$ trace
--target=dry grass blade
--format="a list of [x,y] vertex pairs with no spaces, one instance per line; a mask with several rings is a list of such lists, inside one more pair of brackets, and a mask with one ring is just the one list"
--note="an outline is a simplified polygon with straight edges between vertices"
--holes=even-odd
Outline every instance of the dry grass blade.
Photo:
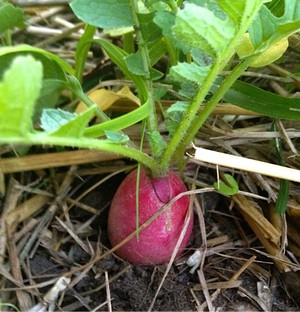
[[197,271],[198,277],[200,282],[201,288],[206,300],[205,304],[202,304],[202,308],[205,306],[207,306],[209,311],[212,312],[215,310],[215,309],[212,302],[213,301],[209,293],[208,289],[209,289],[204,275],[203,270],[201,270],[201,269]]
[[90,253],[90,250],[88,248],[78,236],[74,231],[75,230],[70,228],[70,227],[57,217],[56,218],[57,221],[66,231],[83,250],[88,254]]
[[9,226],[15,228],[17,227],[19,223],[33,216],[50,201],[52,200],[52,198],[48,196],[42,195],[36,195],[25,201],[19,205],[7,215],[6,221]]
[[[209,290],[224,289],[237,288],[241,286],[242,282],[242,280],[234,280],[232,281],[218,282],[214,282],[206,283],[206,289]],[[204,290],[202,285],[195,285],[193,288],[193,290]]]
[[270,255],[274,256],[276,265],[280,271],[289,272],[292,268],[287,264],[291,261],[283,254],[280,244],[281,241],[280,238],[282,234],[277,230],[274,227],[259,211],[256,206],[253,202],[242,195],[236,195],[232,197],[234,201],[237,205],[236,206],[239,210],[252,229],[264,246]]
[[1,172],[5,174],[9,173],[35,170],[49,168],[54,168],[63,166],[67,166],[92,163],[104,161],[117,159],[121,158],[118,155],[101,151],[89,150],[80,150],[76,151],[72,151],[53,153],[44,153],[41,155],[30,155],[21,157],[17,157],[7,158],[0,159],[0,168]]
[[112,312],[111,296],[110,291],[109,280],[108,273],[109,272],[105,271],[105,275],[106,291],[107,301],[108,311],[111,312]]
[[[10,224],[7,223],[7,218],[9,214],[13,211],[14,211],[22,191],[17,189],[15,186],[17,185],[17,181],[13,179],[10,179],[10,182],[8,187],[8,191],[5,203],[4,202],[3,210],[1,215],[0,224],[0,263],[4,263],[4,256],[6,252],[7,242],[7,232],[9,229]],[[10,232],[10,235],[14,234]]]
[[[23,284],[23,276],[22,278],[20,263],[16,246],[14,242],[12,232],[8,226],[6,236],[7,234],[7,239],[8,243],[7,244],[9,259],[11,270],[13,276],[17,282]],[[19,291],[17,289],[16,293],[18,304],[20,308],[20,309],[25,311],[29,309],[32,305],[31,297],[30,296],[26,291],[22,290],[22,286]]]
[[58,191],[58,195],[55,200],[50,206],[41,219],[39,224],[38,225],[35,229],[30,238],[24,247],[22,251],[19,256],[22,262],[27,257],[33,246],[39,239],[41,239],[40,235],[43,230],[45,230],[55,215],[56,211],[61,203],[64,199],[70,187],[70,185],[74,177],[74,173],[76,169],[75,165],[74,167],[70,167],[70,169],[68,173],[65,177],[60,186]]
[[203,248],[201,248],[201,252],[199,262],[194,263],[194,267],[189,271],[192,272],[200,265],[200,267],[198,271],[197,272],[202,290],[203,293],[206,300],[206,303],[210,312],[214,310],[212,302],[212,299],[208,291],[207,283],[205,277],[203,269],[204,267],[204,263],[207,251],[206,229],[205,224],[203,212],[200,202],[196,198],[195,203],[196,211],[198,216],[202,239],[203,241]]
[[239,292],[241,296],[249,298],[252,301],[258,305],[261,310],[265,312],[269,312],[270,311],[269,308],[263,300],[262,300],[257,296],[252,293],[246,289],[242,287],[241,286]]

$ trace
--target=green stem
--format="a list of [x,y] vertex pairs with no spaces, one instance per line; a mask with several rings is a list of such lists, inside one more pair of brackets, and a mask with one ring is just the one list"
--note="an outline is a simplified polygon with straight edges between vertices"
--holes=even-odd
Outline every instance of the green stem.
[[[149,133],[159,133],[158,129],[158,125],[156,113],[155,98],[154,99],[153,85],[150,71],[151,65],[150,58],[147,46],[147,44],[144,39],[142,34],[141,27],[138,17],[138,12],[139,12],[137,0],[130,0],[132,10],[132,14],[134,23],[136,30],[136,36],[143,63],[143,67],[145,74],[145,81],[147,92],[147,96],[149,104],[149,108],[148,123],[147,125]],[[152,155],[155,157],[158,155]]]
[[[225,83],[223,83],[206,107],[200,117],[196,117],[197,112],[218,75],[226,65],[234,53],[234,49],[244,34],[252,20],[249,16],[248,22],[242,25],[233,39],[222,54],[217,58],[204,82],[199,89],[190,106],[185,117],[176,131],[163,154],[159,165],[161,170],[167,170],[173,160],[176,153],[183,151],[193,138],[199,129],[203,124],[218,102],[234,82],[238,79],[240,74],[245,71],[251,62],[255,57],[250,57],[240,63],[230,76],[225,79]],[[253,18],[256,12],[252,12],[252,18]],[[178,6],[182,1],[177,1]]]
[[[78,98],[82,101],[89,107],[91,107],[95,105],[95,104],[83,91],[81,86],[79,82],[75,77],[71,76],[69,78],[69,85],[71,89]],[[97,106],[95,113],[98,118],[102,121],[106,121],[110,120],[108,116]]]
[[142,152],[129,146],[107,142],[106,140],[93,139],[68,137],[64,138],[47,135],[43,133],[35,133],[31,134],[27,134],[26,136],[6,137],[0,137],[0,145],[6,144],[19,145],[39,145],[46,146],[44,145],[57,146],[64,146],[62,147],[70,146],[79,148],[100,150],[115,154],[118,154],[141,163],[152,171],[155,171],[157,164],[154,159],[145,153]]
[[129,54],[133,54],[134,52],[134,43],[133,32],[129,32],[129,33],[124,34],[123,45],[123,50],[127,52]]
[[181,143],[187,132],[187,131],[195,117],[200,106],[215,80],[220,70],[220,65],[218,61],[216,61],[209,73],[205,81],[194,98],[187,112],[185,117],[176,131],[174,135],[170,141],[166,149],[161,158],[160,165],[161,170],[167,171],[172,161],[176,151],[178,147]]
[[97,27],[86,24],[85,31],[84,33],[80,39],[77,46],[75,60],[75,75],[77,79],[82,83],[82,79],[86,62],[88,52],[91,44],[91,39],[92,41],[96,28]]
[[11,31],[10,30],[6,30],[4,34],[5,34],[5,45],[8,46],[12,46],[13,43],[12,42]]
[[183,142],[186,142],[186,145],[190,143],[199,130],[212,112],[218,103],[223,97],[233,84],[249,66],[253,58],[247,58],[236,66],[232,72],[225,78],[218,89],[214,94],[210,100],[206,105],[201,113],[196,118],[188,129],[186,135],[183,139]]
[[174,13],[177,13],[178,9],[178,6],[176,1],[174,0],[169,0],[168,3],[169,6]]
[[165,39],[168,53],[169,55],[169,69],[172,66],[176,65],[178,62],[178,49],[174,47],[170,39],[166,37]]
[[[230,75],[225,78],[221,85],[205,107],[201,114],[194,118],[193,117],[200,105],[209,90],[207,90],[208,86],[210,88],[216,77],[216,72],[219,72],[219,65],[213,65],[217,68],[211,71],[208,78],[194,99],[187,113],[187,117],[184,119],[176,133],[171,140],[165,153],[162,158],[160,165],[162,169],[167,168],[173,159],[176,151],[180,149],[179,153],[185,150],[186,146],[190,143],[196,134],[212,112],[218,103],[233,84],[249,66],[253,58],[248,58],[242,62],[232,71]],[[205,84],[206,88],[203,88]]]
[[[106,130],[109,130],[108,124],[104,122],[110,122],[111,120],[110,126],[114,123],[114,120],[112,120],[104,113],[104,111],[97,106],[83,91],[79,82],[76,78],[71,76],[70,78],[69,76],[69,83],[70,87],[76,96],[81,100],[89,107],[96,106],[95,115],[104,123],[90,127],[86,129],[85,134],[86,135],[90,137],[94,137],[103,135],[105,132],[105,127],[107,127]],[[135,119],[136,117],[139,122],[140,114],[144,115],[143,114],[143,112],[135,112],[134,117]],[[135,149],[135,144],[131,141],[130,142],[130,146]],[[120,133],[123,133],[122,128],[121,129],[115,130],[113,131],[120,131]],[[131,112],[126,115],[129,119],[129,116],[133,113]],[[121,118],[123,117],[118,117]]]

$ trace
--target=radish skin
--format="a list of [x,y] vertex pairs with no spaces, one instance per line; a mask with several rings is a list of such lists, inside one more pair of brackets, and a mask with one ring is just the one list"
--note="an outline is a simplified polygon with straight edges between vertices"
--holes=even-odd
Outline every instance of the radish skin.
[[[189,196],[183,196],[171,205],[170,207],[139,233],[139,240],[134,237],[124,245],[117,250],[116,254],[125,260],[133,264],[142,265],[152,265],[165,263],[169,261],[176,244],[184,225],[185,218],[189,205]],[[137,170],[133,170],[123,181],[117,191],[114,197],[110,208],[108,222],[108,229],[109,237],[112,247],[121,242],[136,230],[136,186]],[[169,172],[168,175],[162,178],[153,178],[148,175],[144,169],[140,169],[140,176],[139,199],[139,224],[143,224],[151,217],[162,207],[178,194],[188,190],[180,178],[173,172]],[[191,217],[185,236],[178,251],[177,256],[181,254],[188,243],[192,232],[193,222],[193,217]]]

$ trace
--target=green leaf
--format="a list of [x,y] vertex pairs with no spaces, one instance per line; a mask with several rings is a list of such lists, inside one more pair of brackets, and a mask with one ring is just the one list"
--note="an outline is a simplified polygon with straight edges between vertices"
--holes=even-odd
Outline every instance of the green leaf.
[[155,131],[151,132],[148,132],[148,139],[151,150],[153,154],[154,155],[156,155],[159,159],[163,153],[164,152],[167,145],[166,141],[163,138],[159,131]]
[[[50,58],[43,55],[43,54],[32,52],[30,55],[36,60],[41,62],[43,66],[43,78],[47,80],[50,79],[54,79],[64,81],[66,80],[66,76],[64,71],[59,64]],[[0,78],[3,74],[8,68],[13,60],[14,59],[18,56],[24,56],[29,54],[30,53],[23,52],[19,52],[21,53],[10,53],[0,56]],[[1,53],[1,48],[0,51]]]
[[62,110],[63,109],[45,109],[42,114],[41,119],[41,126],[45,131],[50,133],[55,131],[63,125],[67,123],[71,120],[76,118],[77,114]]
[[251,67],[262,67],[270,64],[274,62],[282,56],[288,47],[289,43],[287,38],[283,38],[275,42],[267,49],[262,52],[258,53],[255,50],[250,38],[248,32],[244,37],[242,41],[238,44],[236,48],[236,52],[240,58],[244,58],[254,53],[255,57],[250,64]]
[[54,79],[49,79],[45,80],[44,78],[42,85],[42,87],[39,98],[37,100],[35,105],[35,109],[33,119],[33,123],[39,121],[43,110],[47,108],[54,108],[58,103],[59,96],[61,92],[65,85],[62,81]]
[[173,47],[181,49],[184,53],[188,53],[190,49],[186,44],[179,40],[175,37],[172,29],[175,23],[176,17],[176,16],[173,12],[163,11],[157,11],[153,20],[161,29],[164,36],[165,37],[169,40],[170,40]]
[[164,73],[160,71],[153,68],[151,68],[150,71],[150,76],[153,81],[161,79],[164,75]]
[[248,21],[251,16],[255,15],[257,11],[265,1],[263,0],[254,0],[250,1],[246,0],[235,1],[229,0],[217,0],[218,3],[220,7],[226,14],[231,21],[236,25],[242,25],[247,24]]
[[175,23],[175,14],[171,12],[165,11],[157,11],[153,20],[155,24],[157,24],[161,29],[164,36],[169,38],[173,37],[173,35],[172,28]]
[[113,62],[119,67],[126,76],[134,82],[138,90],[139,96],[141,100],[142,104],[143,103],[147,101],[147,90],[144,78],[131,72],[128,68],[125,62],[125,58],[129,56],[129,54],[122,49],[116,46],[108,41],[101,39],[100,39],[93,40],[93,43],[98,44],[103,48],[112,61]]
[[180,124],[181,123],[183,118],[186,114],[189,107],[190,103],[186,102],[182,102],[178,101],[170,106],[167,110],[166,113],[166,130],[170,133],[168,134],[172,137]]
[[210,69],[210,66],[200,66],[195,63],[179,63],[179,64],[172,67],[171,68],[170,72],[170,76],[176,80],[181,81],[191,81],[196,83],[200,85],[204,81],[208,74]]
[[262,52],[273,44],[281,39],[286,38],[294,32],[298,31],[300,28],[300,4],[299,0],[281,0],[285,4],[284,13],[282,16],[278,17],[272,14],[272,13],[264,4],[261,8],[249,29],[250,37],[256,51]]
[[96,137],[101,136],[105,134],[105,131],[113,131],[115,132],[126,128],[139,122],[148,117],[149,111],[149,102],[146,102],[145,104],[131,112],[116,118],[88,128],[85,131],[85,136],[90,137]]
[[[48,134],[52,137],[65,138],[77,138],[79,139],[83,137],[87,125],[90,120],[94,115],[96,108],[96,106],[91,106],[93,107],[88,108],[85,112],[75,117],[64,123],[58,128],[54,131]],[[64,111],[62,118],[68,119],[66,112]],[[71,118],[71,114],[70,117]]]
[[26,24],[24,23],[25,19],[25,15],[22,9],[16,7],[9,3],[0,3],[0,32],[4,32],[4,31],[12,29],[15,27],[26,27]]
[[[224,99],[229,102],[240,107],[259,113],[263,115],[275,118],[284,119],[296,120],[300,120],[300,99],[296,98],[291,98],[283,97],[273,93],[265,91],[259,88],[246,83],[245,82],[237,81],[229,91],[225,94]],[[216,90],[217,86],[215,85],[213,89]]]
[[136,53],[126,56],[124,59],[127,67],[130,72],[136,75],[142,76],[147,74],[147,70],[144,67],[141,53],[139,52],[141,51],[137,51]]
[[208,9],[214,13],[218,18],[222,19],[226,19],[226,15],[219,5],[218,2],[220,1],[212,0],[188,0],[187,2],[195,4],[199,6],[204,7]]
[[[128,56],[124,58],[126,65],[131,74],[138,76],[145,76],[148,74],[148,70],[145,69],[140,51],[137,51],[137,52]],[[164,74],[161,72],[153,68],[150,68],[150,75],[153,81],[161,78]]]
[[155,15],[154,11],[150,13],[145,14],[138,14],[141,30],[143,35],[143,39],[147,44],[147,45],[161,38],[162,36],[162,32],[160,27],[156,24],[153,21]]
[[0,84],[0,130],[1,136],[26,136],[32,129],[32,123],[31,119],[34,111],[35,102],[39,96],[42,85],[42,64],[31,56],[20,56],[14,59],[9,69],[4,73],[3,80]]
[[199,66],[204,67],[209,66],[213,64],[213,59],[206,54],[202,51],[198,49],[193,48],[191,51],[191,55],[195,63],[197,63]]
[[111,131],[107,130],[106,132],[105,130],[105,134],[107,138],[107,141],[111,143],[116,143],[121,144],[126,143],[130,140],[128,136],[125,134],[118,132]]
[[70,5],[73,11],[78,18],[85,22],[94,26],[100,27],[104,29],[109,29],[126,27],[133,26],[133,21],[132,17],[131,10],[130,0],[117,0],[119,1],[111,0],[74,0]]
[[215,16],[213,12],[206,8],[190,3],[186,3],[184,9],[180,11],[176,17],[175,23],[173,27],[173,31],[176,37],[181,41],[193,48],[201,49],[202,50],[209,55],[215,58],[219,57],[224,51],[235,35],[236,25],[229,19],[223,20]]
[[[46,73],[48,78],[62,78],[61,76],[57,77],[57,73],[55,76],[55,71],[59,70],[60,74],[62,70],[73,76],[74,72],[73,68],[59,57],[58,56],[47,51],[30,45],[22,44],[20,45],[5,47],[1,47],[0,50],[0,58],[1,62],[0,63],[2,63],[3,58],[1,57],[6,56],[10,54],[15,54],[12,56],[16,57],[16,55],[21,54],[26,54],[31,53],[35,57],[40,57],[40,61],[43,63],[48,64]],[[48,61],[54,61],[58,66],[59,64],[59,68],[52,64],[52,69],[50,63],[47,63],[47,59],[48,57]]]
[[288,180],[280,179],[280,182],[278,195],[276,200],[275,209],[275,213],[278,213],[283,214],[286,212],[288,204],[289,196],[289,184],[290,184]]
[[166,42],[164,38],[160,38],[162,39],[157,40],[149,45],[148,48],[150,61],[151,65],[152,65],[156,64],[158,60],[159,60],[165,55],[167,51],[167,47]]
[[279,0],[268,0],[266,4],[267,8],[276,16],[282,16],[284,13],[285,7],[284,9],[285,3],[285,1]]
[[232,176],[228,174],[224,174],[224,181],[220,180],[219,182],[214,182],[214,184],[213,185],[218,192],[224,195],[228,195],[229,196],[237,194],[239,190],[239,187],[237,182]]
[[190,81],[184,81],[184,82],[180,84],[180,89],[179,87],[178,93],[185,98],[188,99],[192,100],[196,95],[199,89],[199,85],[197,83]]

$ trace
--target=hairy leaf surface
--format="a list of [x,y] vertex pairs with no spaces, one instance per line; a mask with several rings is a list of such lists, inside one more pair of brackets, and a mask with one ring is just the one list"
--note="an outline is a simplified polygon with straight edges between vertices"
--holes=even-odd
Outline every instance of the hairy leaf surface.
[[9,69],[4,74],[2,82],[0,84],[0,132],[1,136],[26,136],[32,129],[32,118],[34,111],[35,102],[39,96],[42,85],[42,64],[31,56],[18,56],[12,63]]

